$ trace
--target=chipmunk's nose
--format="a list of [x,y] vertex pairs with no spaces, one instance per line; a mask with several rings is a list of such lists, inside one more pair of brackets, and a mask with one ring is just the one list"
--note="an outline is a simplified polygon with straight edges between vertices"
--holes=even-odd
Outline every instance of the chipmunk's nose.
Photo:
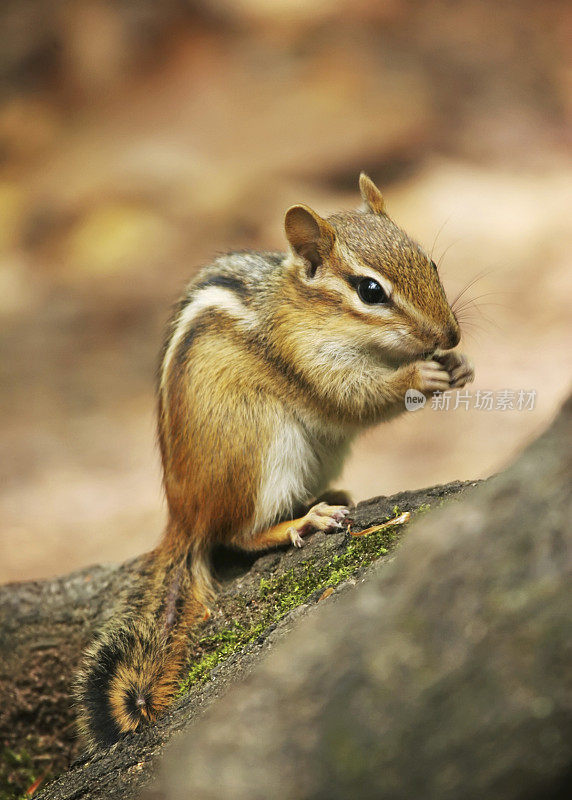
[[459,343],[461,336],[460,328],[455,319],[445,327],[440,343],[440,348],[447,350],[456,347]]

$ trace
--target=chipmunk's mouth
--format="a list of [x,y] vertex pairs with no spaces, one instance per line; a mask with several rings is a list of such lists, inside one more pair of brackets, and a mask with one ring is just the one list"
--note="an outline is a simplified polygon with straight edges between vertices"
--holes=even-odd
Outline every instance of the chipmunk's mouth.
[[436,348],[421,350],[416,351],[412,349],[408,352],[401,351],[399,352],[389,352],[385,351],[383,354],[383,361],[390,367],[395,369],[415,362],[421,360],[430,360],[434,355]]

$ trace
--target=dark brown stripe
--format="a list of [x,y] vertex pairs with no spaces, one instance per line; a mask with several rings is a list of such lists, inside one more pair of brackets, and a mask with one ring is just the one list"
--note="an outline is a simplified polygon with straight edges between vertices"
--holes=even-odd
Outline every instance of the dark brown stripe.
[[182,598],[181,584],[183,575],[183,571],[186,567],[185,563],[181,561],[181,564],[176,568],[175,573],[169,584],[167,594],[165,599],[163,613],[164,617],[163,626],[163,633],[166,634],[174,625],[175,621],[178,617],[182,606],[183,596]]
[[224,309],[218,309],[215,307],[207,307],[200,312],[192,321],[178,344],[171,362],[182,368],[188,360],[189,353],[199,336],[211,328],[221,327],[225,330],[233,331],[234,327],[232,324],[228,325],[232,318]]
[[[202,312],[190,325],[182,337],[173,355],[172,362],[179,366],[183,366],[187,359],[190,351],[199,333],[205,329],[205,319],[201,323]],[[212,312],[212,309],[207,310]]]
[[343,305],[344,296],[340,293],[324,290],[324,287],[314,287],[310,284],[304,282],[296,276],[295,287],[304,301],[311,301],[330,309],[337,311],[341,313],[343,309]]
[[86,670],[87,674],[80,692],[80,699],[84,704],[91,734],[94,740],[100,745],[109,746],[119,739],[121,735],[121,730],[114,716],[109,697],[110,686],[120,664],[128,663],[132,652],[136,644],[135,635],[130,631],[123,630],[120,637],[114,636],[100,640],[96,653],[91,658]]
[[173,307],[168,321],[166,325],[159,357],[156,370],[156,383],[158,389],[161,383],[163,366],[165,358],[168,348],[177,326],[177,322],[183,309],[193,300],[192,294],[187,293],[183,297],[179,299]]
[[[207,308],[197,316],[177,347],[171,363],[179,374],[188,359],[190,350],[200,335],[206,332],[229,336],[239,348],[243,348],[271,367],[290,384],[298,388],[304,397],[308,399],[314,407],[323,411],[327,408],[336,418],[338,413],[334,404],[329,403],[319,395],[314,384],[280,354],[272,344],[242,330],[237,331],[227,314],[212,308]],[[340,308],[340,297],[327,295],[326,305],[331,304],[336,310]],[[316,293],[316,299],[324,306],[324,291]],[[171,382],[171,376],[167,376],[167,381]],[[174,381],[178,380],[178,375],[173,377]]]
[[[230,290],[246,302],[250,301],[250,294],[244,282],[235,276],[221,274],[209,277],[194,285],[193,289],[196,292],[202,289],[213,286],[225,288]],[[197,295],[193,294],[193,299]]]

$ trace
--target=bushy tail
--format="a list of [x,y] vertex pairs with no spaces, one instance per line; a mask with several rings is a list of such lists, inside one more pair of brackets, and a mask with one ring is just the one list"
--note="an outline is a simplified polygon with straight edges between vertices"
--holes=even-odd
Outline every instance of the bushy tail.
[[155,720],[168,706],[175,693],[188,656],[189,629],[204,617],[210,586],[205,578],[207,568],[200,555],[189,556],[174,560],[154,551],[149,556],[133,588],[97,638],[86,650],[81,670],[76,681],[75,692],[78,709],[78,728],[88,747],[109,746],[118,740],[123,733],[137,729],[141,724]]

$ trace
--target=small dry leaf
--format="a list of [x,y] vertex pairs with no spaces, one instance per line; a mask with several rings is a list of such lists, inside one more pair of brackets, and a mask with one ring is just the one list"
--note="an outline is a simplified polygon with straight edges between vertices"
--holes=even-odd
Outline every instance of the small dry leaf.
[[44,782],[50,771],[51,766],[44,770],[44,771],[28,788],[25,793],[25,797],[33,797],[34,795]]
[[330,586],[324,590],[324,591],[319,598],[318,601],[319,602],[326,599],[331,596],[334,592],[334,588]]
[[352,536],[362,536],[379,532],[392,526],[405,524],[411,519],[411,512],[404,512],[403,514],[380,525],[376,525],[360,531],[350,531]]

